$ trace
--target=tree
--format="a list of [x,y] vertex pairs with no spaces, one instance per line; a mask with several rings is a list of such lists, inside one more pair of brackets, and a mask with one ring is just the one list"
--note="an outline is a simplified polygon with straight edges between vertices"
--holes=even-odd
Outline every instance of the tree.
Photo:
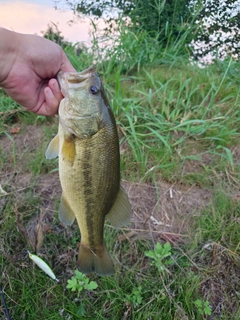
[[187,5],[189,1],[183,0],[164,0],[160,1],[152,0],[134,0],[135,7],[129,11],[125,10],[125,14],[128,14],[135,26],[138,26],[144,29],[151,35],[154,37],[158,37],[160,41],[168,41],[170,40],[175,41],[179,37],[186,31],[183,26],[188,20],[190,16],[191,16]]
[[112,0],[80,1],[70,0],[66,0],[67,4],[75,14],[81,18],[84,15],[93,16],[97,18],[104,17],[109,21],[112,20],[117,20],[117,13],[121,13],[124,17],[129,17],[131,20],[131,27],[143,29],[145,31],[151,36],[158,39],[162,44],[164,46],[174,41],[182,35],[188,29],[188,19],[192,16],[188,8],[188,4],[190,0]]
[[41,31],[41,32],[43,35],[43,37],[48,39],[56,43],[62,47],[64,48],[70,45],[71,45],[71,43],[63,39],[65,38],[61,35],[62,32],[58,29],[58,25],[52,22],[47,25],[47,30],[45,31]]
[[74,45],[70,42],[66,41],[62,35],[62,32],[58,29],[58,25],[52,22],[50,23],[52,24],[48,24],[47,29],[46,31],[41,31],[41,32],[43,35],[43,37],[48,39],[56,43],[62,47],[63,49],[67,48],[72,47],[76,56],[80,56],[81,54],[86,48],[83,43],[80,42]]
[[207,63],[211,63],[215,58],[224,59],[228,54],[235,58],[238,58],[240,53],[240,0],[193,0],[189,3],[194,12],[198,12],[198,18],[196,22],[199,26],[199,30],[196,38],[192,45],[194,56]]

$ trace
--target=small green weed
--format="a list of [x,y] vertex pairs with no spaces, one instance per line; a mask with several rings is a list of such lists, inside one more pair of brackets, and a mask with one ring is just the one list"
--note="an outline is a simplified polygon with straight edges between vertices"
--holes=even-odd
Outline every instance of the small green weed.
[[203,316],[206,315],[211,315],[212,311],[212,309],[210,305],[209,301],[205,301],[201,299],[197,299],[194,303],[198,310],[199,314]]
[[11,135],[6,132],[4,132],[5,134],[11,142],[12,144],[12,159],[14,167],[16,167],[16,148],[14,140]]
[[171,257],[171,246],[169,242],[167,242],[163,245],[162,245],[158,242],[154,251],[153,250],[147,251],[146,250],[145,255],[153,260],[152,265],[156,266],[159,271],[162,272],[166,271],[167,270],[166,266],[169,266],[174,264],[174,260]]
[[132,307],[137,307],[141,304],[143,299],[142,294],[142,286],[138,286],[138,288],[137,289],[133,289],[131,293],[132,294],[126,294],[126,299],[127,303],[131,304],[134,306]]
[[68,280],[68,283],[66,287],[67,289],[71,289],[71,291],[77,291],[77,296],[79,297],[81,292],[84,290],[95,290],[98,286],[98,285],[95,281],[91,281],[82,273],[77,270],[75,270],[75,276],[72,276],[72,278]]

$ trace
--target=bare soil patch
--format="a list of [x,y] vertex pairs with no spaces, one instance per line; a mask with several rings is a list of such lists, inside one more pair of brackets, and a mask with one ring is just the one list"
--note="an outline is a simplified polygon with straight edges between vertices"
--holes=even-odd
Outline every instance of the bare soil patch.
[[209,243],[204,246],[205,251],[209,251],[205,257],[203,262],[208,273],[205,278],[202,282],[201,288],[202,294],[205,300],[209,301],[212,308],[212,315],[206,318],[209,320],[215,319],[216,315],[220,317],[222,313],[228,310],[234,315],[240,307],[239,299],[238,295],[240,287],[240,261],[239,256],[216,243]]
[[163,182],[157,184],[159,185],[126,182],[128,181],[123,181],[123,185],[129,196],[130,201],[132,205],[132,211],[133,215],[132,220],[132,229],[135,230],[137,236],[144,237],[151,239],[161,238],[172,243],[175,241],[182,241],[187,235],[187,230],[189,226],[189,222],[204,206],[208,205],[211,200],[211,191],[195,187],[186,188],[185,186],[174,184],[173,185]]

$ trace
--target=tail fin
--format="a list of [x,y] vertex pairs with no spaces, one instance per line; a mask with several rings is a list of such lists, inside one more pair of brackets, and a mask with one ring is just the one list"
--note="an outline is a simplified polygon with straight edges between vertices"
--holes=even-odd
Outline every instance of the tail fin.
[[114,273],[114,269],[113,264],[106,247],[105,244],[98,246],[98,248],[93,251],[92,249],[87,246],[81,243],[80,242],[80,247],[79,251],[78,260],[77,264],[79,269],[82,273],[86,274],[94,272],[98,275],[103,275],[101,276],[110,275]]

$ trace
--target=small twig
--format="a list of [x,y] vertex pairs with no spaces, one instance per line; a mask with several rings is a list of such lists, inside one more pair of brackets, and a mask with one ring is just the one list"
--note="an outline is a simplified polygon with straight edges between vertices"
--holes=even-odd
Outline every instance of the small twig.
[[[149,230],[134,228],[130,228],[124,227],[126,228],[122,227],[124,228],[119,228],[116,230],[123,231],[130,231],[141,232],[145,233],[149,231],[151,231],[153,233],[160,234],[158,233],[163,233],[165,232],[161,232],[158,230]],[[177,233],[169,232],[166,233],[169,235],[177,236],[187,238],[189,237],[189,235]],[[106,222],[105,226],[108,227],[112,229],[117,229],[111,225],[107,223]]]

